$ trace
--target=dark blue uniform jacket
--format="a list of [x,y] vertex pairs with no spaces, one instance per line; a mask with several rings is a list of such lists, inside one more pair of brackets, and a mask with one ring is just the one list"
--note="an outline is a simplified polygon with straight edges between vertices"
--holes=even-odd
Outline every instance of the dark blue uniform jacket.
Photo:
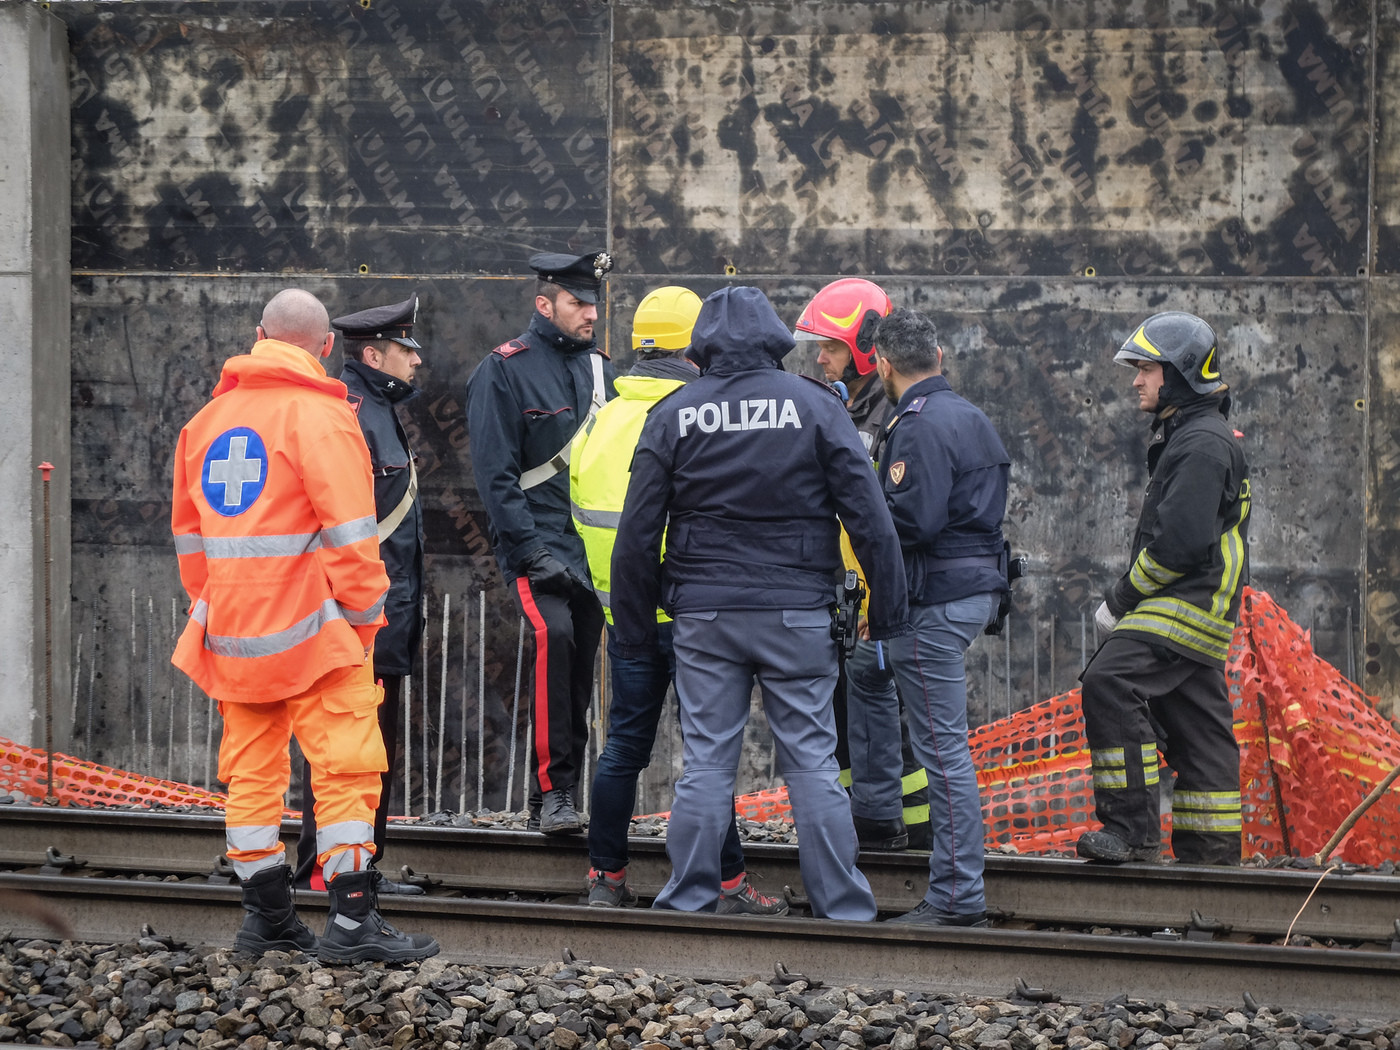
[[890,423],[880,465],[881,482],[903,551],[911,604],[943,603],[983,592],[1003,593],[1008,588],[1004,568],[992,560],[1002,555],[1004,543],[1001,525],[1006,511],[1010,459],[993,425],[981,410],[953,392],[945,376],[937,375],[917,381],[903,393]]
[[[495,348],[470,375],[466,392],[470,453],[477,487],[488,516],[489,532],[506,583],[523,574],[523,559],[542,545],[565,563],[585,586],[590,579],[584,547],[571,519],[568,466],[546,481],[526,491],[519,486],[521,473],[546,462],[567,446],[586,418],[593,391],[592,355],[602,354],[593,341],[581,341],[565,336],[537,311],[526,333]],[[604,359],[605,397],[614,396],[612,365]]]
[[[412,398],[418,392],[412,385],[354,360],[347,360],[339,378],[347,386],[347,400],[355,411],[367,445],[374,474],[376,517],[382,521],[397,508],[409,487],[411,451],[394,406]],[[422,633],[423,522],[420,502],[416,500],[393,533],[380,543],[380,554],[391,584],[385,606],[387,625],[380,630],[375,639],[374,667],[377,674],[401,676],[413,673]]]
[[[840,566],[838,515],[845,524],[871,584],[870,622],[874,638],[889,637],[907,631],[907,605],[898,543],[865,450],[841,400],[820,383],[779,370],[778,362],[794,342],[757,288],[735,288],[707,301],[693,332],[692,356],[704,373],[662,400],[652,410],[638,442],[612,562],[615,645],[640,653],[654,642],[658,604],[671,614],[723,609],[816,608],[833,604]],[[659,558],[663,529],[666,537],[664,570]]]

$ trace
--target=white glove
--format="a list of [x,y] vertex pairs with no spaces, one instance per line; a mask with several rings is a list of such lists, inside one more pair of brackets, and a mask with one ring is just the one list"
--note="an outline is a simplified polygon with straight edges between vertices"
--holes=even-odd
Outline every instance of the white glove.
[[1097,628],[1103,634],[1111,633],[1116,627],[1119,621],[1111,612],[1106,602],[1101,602],[1094,614],[1094,621]]

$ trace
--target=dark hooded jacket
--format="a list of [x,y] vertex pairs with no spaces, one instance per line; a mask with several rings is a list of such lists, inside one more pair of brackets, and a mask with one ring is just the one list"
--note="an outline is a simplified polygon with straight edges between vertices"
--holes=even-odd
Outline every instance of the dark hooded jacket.
[[[628,655],[654,645],[657,606],[672,614],[726,609],[815,609],[833,604],[841,564],[838,519],[845,523],[872,590],[869,617],[873,638],[889,638],[907,631],[907,602],[899,544],[869,459],[843,404],[825,384],[780,370],[779,362],[795,343],[761,290],[739,286],[714,293],[704,303],[693,330],[690,355],[703,373],[656,404],[638,442],[612,562],[614,641]],[[666,536],[665,563],[659,559],[663,530]]]

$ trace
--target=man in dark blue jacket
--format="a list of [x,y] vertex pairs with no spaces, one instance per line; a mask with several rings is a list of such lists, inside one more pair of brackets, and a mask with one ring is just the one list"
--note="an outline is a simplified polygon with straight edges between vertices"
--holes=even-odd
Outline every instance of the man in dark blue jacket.
[[[423,528],[413,456],[396,408],[417,394],[413,381],[421,347],[412,335],[418,307],[416,294],[408,300],[336,318],[330,322],[344,337],[344,365],[340,376],[368,447],[373,472],[380,555],[391,583],[384,608],[387,622],[376,637],[373,656],[375,677],[383,683],[384,698],[378,712],[388,760],[374,823],[375,861],[384,858],[390,791],[396,771],[403,679],[414,671],[422,633],[422,588]],[[295,881],[301,887],[326,888],[316,867],[317,835],[309,765],[303,762],[303,817]],[[423,888],[390,880],[380,873],[376,881],[378,893],[423,894]]]
[[881,483],[903,549],[913,634],[894,640],[888,648],[915,753],[927,771],[931,842],[929,888],[919,906],[891,922],[921,925],[985,926],[984,859],[985,833],[976,778],[968,744],[965,651],[995,618],[1007,582],[1001,526],[1007,503],[1010,460],[994,427],[982,411],[954,393],[941,370],[943,356],[933,321],[916,311],[897,309],[882,320],[876,333],[877,370],[895,409],[881,463]]
[[657,908],[715,911],[721,893],[720,848],[727,826],[754,678],[758,679],[800,839],[799,864],[817,916],[870,921],[877,911],[868,883],[856,867],[857,846],[848,797],[839,785],[831,698],[838,669],[831,613],[841,564],[838,518],[845,523],[871,585],[871,636],[886,639],[908,629],[899,547],[864,448],[842,402],[824,384],[783,372],[778,364],[796,343],[760,290],[741,286],[719,290],[705,301],[693,330],[691,355],[703,373],[657,404],[641,432],[612,562],[615,645],[620,653],[644,653],[656,645],[658,605],[674,618],[675,675],[683,728],[684,772],[677,784],[666,844],[674,872],[656,900]]
[[589,731],[588,718],[596,658],[605,620],[592,586],[584,546],[571,517],[568,464],[573,438],[613,393],[613,369],[594,339],[603,277],[613,264],[605,251],[575,256],[544,252],[529,259],[537,277],[534,315],[526,332],[489,352],[467,381],[466,408],[473,470],[501,573],[534,635],[530,759],[530,825],[547,834],[570,834],[583,829],[575,803]]

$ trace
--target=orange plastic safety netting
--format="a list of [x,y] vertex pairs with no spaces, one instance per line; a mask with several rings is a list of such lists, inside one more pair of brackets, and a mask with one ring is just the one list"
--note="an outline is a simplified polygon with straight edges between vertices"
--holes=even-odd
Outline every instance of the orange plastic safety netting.
[[[1354,808],[1400,760],[1400,732],[1374,709],[1370,698],[1314,653],[1307,635],[1265,593],[1246,588],[1226,674],[1235,710],[1235,732],[1240,744],[1245,854],[1309,856],[1319,851]],[[973,731],[970,740],[981,793],[988,848],[1009,845],[1024,853],[1071,852],[1079,835],[1095,827],[1091,768],[1077,688]],[[1400,857],[1400,790],[1397,786],[1376,801],[1331,856],[1368,866]],[[739,813],[755,820],[792,816],[782,789],[737,798]],[[1163,818],[1163,842],[1169,842],[1170,815]]]
[[[227,796],[188,785],[118,770],[58,753],[53,753],[53,795],[61,805],[79,807],[144,805],[161,806],[198,806],[223,809]],[[0,791],[26,796],[37,801],[46,798],[48,779],[46,752],[0,738]]]

